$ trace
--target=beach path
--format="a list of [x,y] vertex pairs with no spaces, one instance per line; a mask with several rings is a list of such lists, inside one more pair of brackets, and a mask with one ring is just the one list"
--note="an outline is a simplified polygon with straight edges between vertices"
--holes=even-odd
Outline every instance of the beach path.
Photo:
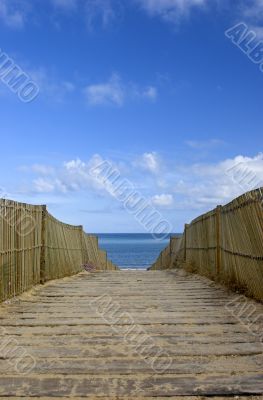
[[84,272],[77,275],[40,285],[16,299],[5,302],[0,307],[0,398],[19,399],[81,399],[85,398],[100,399],[145,399],[180,398],[176,396],[202,396],[259,395],[263,393],[263,359],[262,328],[263,305],[232,292],[205,278],[178,270],[169,271],[128,271],[89,273]]

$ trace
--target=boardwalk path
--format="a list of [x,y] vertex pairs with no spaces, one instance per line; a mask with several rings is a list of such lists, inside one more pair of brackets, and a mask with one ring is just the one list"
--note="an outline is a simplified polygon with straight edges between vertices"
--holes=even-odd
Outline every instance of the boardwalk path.
[[[82,273],[74,277],[66,278],[38,287],[20,297],[19,301],[0,306],[1,341],[0,362],[0,397],[13,399],[22,398],[89,398],[117,399],[164,398],[183,395],[263,394],[263,348],[258,336],[253,334],[226,306],[232,298],[237,297],[203,278],[181,272],[131,272]],[[14,340],[36,360],[35,367],[29,373],[21,374],[19,364],[15,364],[12,354],[6,351],[14,346]],[[109,298],[115,305],[120,303],[120,309],[116,310],[117,322],[111,327],[113,315],[110,310]],[[145,347],[138,345],[138,335],[132,336],[132,330],[127,334],[129,327],[145,336]],[[155,349],[146,346],[150,341],[162,351],[157,364],[154,360]],[[10,344],[3,348],[3,334],[10,339]],[[166,367],[162,374],[152,368],[157,365]],[[258,320],[251,329],[263,332]],[[263,313],[263,306],[256,304],[257,314]],[[254,301],[249,303],[254,308]]]

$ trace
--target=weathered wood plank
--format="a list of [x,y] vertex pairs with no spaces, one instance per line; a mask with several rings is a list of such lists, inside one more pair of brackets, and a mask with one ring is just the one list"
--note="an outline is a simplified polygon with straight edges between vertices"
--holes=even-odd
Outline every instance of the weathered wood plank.
[[[135,375],[139,373],[148,374],[152,374],[153,372],[150,365],[147,365],[143,359],[138,356],[132,357],[129,353],[124,357],[119,358],[113,357],[80,358],[74,359],[67,357],[61,357],[57,358],[53,357],[48,359],[44,358],[37,358],[34,370],[34,374],[45,374],[47,373],[69,375],[73,374],[78,375],[82,374],[97,375],[100,373],[110,375]],[[243,356],[215,357],[211,358],[210,356],[194,357],[190,356],[186,357],[171,357],[171,363],[165,374],[187,375],[192,375],[193,371],[197,374],[208,374],[215,370],[218,373],[231,373],[232,375],[240,373],[257,373],[259,365],[263,363],[263,354],[255,356]],[[16,374],[12,365],[5,360],[0,359],[0,374],[5,375],[20,376]]]
[[33,375],[24,377],[0,376],[0,396],[10,396],[23,395],[28,397],[35,396],[93,396],[94,393],[101,396],[126,396],[143,394],[147,396],[162,396],[165,392],[165,396],[188,395],[226,395],[259,394],[263,394],[263,374],[255,374],[232,376],[226,375],[220,375],[215,373],[212,375],[190,375],[181,376],[175,375],[171,377],[170,375],[163,376],[130,376],[124,377],[101,375],[103,376],[87,376],[79,375],[68,377],[58,375],[54,376],[35,376]]

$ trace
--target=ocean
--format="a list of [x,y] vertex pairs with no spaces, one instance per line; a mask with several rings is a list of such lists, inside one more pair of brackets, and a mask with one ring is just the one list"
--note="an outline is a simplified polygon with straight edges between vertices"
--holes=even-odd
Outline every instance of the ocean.
[[162,240],[157,240],[150,234],[138,234],[96,234],[99,238],[99,244],[101,248],[107,251],[109,259],[110,259],[122,269],[147,269],[157,258],[162,250],[166,247],[169,242],[169,237]]

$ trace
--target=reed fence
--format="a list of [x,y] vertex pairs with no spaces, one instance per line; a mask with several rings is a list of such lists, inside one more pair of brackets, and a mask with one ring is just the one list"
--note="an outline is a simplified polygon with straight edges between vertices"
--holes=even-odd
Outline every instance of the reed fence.
[[115,270],[119,268],[106,258],[108,253],[98,248],[98,237],[84,233],[82,226],[74,226],[66,224],[56,219],[47,211],[46,206],[35,206],[4,199],[0,199],[0,301],[13,297],[31,288],[35,285],[50,280],[72,275],[82,271],[85,263],[95,270]]
[[185,225],[184,234],[180,237],[172,237],[168,246],[163,250],[151,269],[162,269],[178,267],[183,267],[190,271],[195,272],[221,282],[259,300],[263,300],[263,187],[247,193],[237,198],[225,206],[219,206],[215,209],[197,218],[190,223]]

